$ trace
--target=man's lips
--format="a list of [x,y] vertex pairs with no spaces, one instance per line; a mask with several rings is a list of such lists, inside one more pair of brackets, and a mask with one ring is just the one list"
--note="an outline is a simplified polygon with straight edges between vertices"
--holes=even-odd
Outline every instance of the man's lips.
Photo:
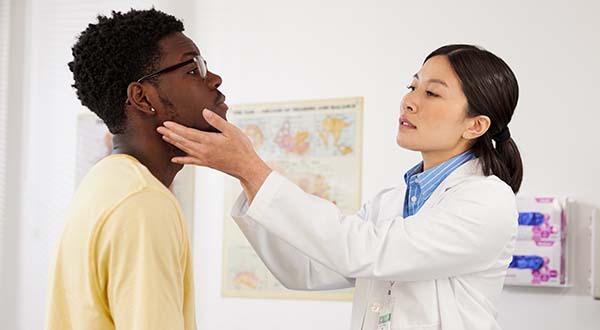
[[215,104],[217,107],[222,109],[225,111],[229,110],[228,109],[228,107],[226,103],[225,102],[226,98],[225,95],[221,94],[219,94],[219,96]]

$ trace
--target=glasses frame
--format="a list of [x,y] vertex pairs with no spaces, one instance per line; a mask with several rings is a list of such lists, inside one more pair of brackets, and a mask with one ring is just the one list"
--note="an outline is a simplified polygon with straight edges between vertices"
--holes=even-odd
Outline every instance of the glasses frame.
[[206,60],[200,55],[197,55],[192,58],[182,62],[162,69],[144,76],[136,80],[136,82],[140,83],[145,80],[165,73],[173,71],[184,66],[195,62],[197,64],[197,68],[200,70],[200,74],[202,79],[206,79],[208,72]]

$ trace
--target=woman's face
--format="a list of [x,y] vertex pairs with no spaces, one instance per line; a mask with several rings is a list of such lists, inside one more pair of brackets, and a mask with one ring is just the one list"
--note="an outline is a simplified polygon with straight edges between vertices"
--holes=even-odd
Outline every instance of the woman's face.
[[409,87],[409,92],[403,97],[401,105],[397,144],[403,148],[424,153],[447,153],[456,154],[468,148],[468,141],[461,137],[468,127],[467,115],[467,100],[462,90],[461,83],[450,64],[446,56],[435,56],[426,61],[418,73],[414,77]]

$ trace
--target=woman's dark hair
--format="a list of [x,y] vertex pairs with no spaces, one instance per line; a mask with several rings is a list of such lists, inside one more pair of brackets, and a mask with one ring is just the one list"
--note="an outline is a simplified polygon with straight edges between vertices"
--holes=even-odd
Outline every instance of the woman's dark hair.
[[184,27],[181,21],[170,15],[152,8],[148,10],[131,10],[125,13],[113,11],[111,18],[99,14],[97,23],[88,25],[86,29],[81,33],[72,49],[73,60],[68,65],[73,74],[74,81],[73,85],[82,104],[87,107],[105,122],[111,133],[116,134],[124,132],[126,124],[126,114],[124,108],[127,97],[127,88],[130,83],[156,69],[156,65],[160,62],[161,52],[159,41],[170,34],[183,31]]
[[495,175],[509,185],[515,193],[519,190],[522,181],[523,173],[522,160],[518,149],[514,141],[511,137],[507,126],[511,119],[518,101],[519,89],[515,75],[504,61],[489,51],[470,45],[457,44],[444,46],[428,55],[424,62],[435,56],[446,56],[459,79],[468,103],[467,114],[471,116],[485,115],[489,117],[491,121],[490,129],[477,140],[472,148],[482,164],[484,175]]

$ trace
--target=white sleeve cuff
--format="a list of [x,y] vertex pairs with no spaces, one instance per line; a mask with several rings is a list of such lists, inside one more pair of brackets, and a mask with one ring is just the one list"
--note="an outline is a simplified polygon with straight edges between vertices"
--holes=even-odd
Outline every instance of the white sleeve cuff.
[[261,218],[264,212],[278,192],[283,184],[288,180],[276,171],[272,171],[262,184],[250,205],[248,203],[246,195],[244,191],[241,192],[233,206],[231,211],[231,215],[236,221],[240,221],[244,219],[251,220]]

